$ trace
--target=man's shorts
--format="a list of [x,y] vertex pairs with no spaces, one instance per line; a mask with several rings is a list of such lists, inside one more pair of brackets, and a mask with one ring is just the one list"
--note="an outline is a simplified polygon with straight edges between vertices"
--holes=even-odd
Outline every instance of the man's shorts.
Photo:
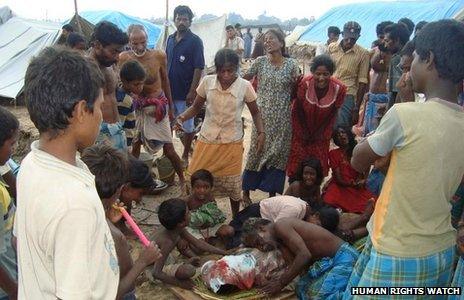
[[[188,107],[187,108],[186,101],[184,100],[175,100],[173,101],[174,105],[174,111],[175,117],[177,117],[184,112],[185,112]],[[184,122],[183,124],[183,128],[186,133],[193,133],[194,131],[194,118],[191,118],[191,119]]]

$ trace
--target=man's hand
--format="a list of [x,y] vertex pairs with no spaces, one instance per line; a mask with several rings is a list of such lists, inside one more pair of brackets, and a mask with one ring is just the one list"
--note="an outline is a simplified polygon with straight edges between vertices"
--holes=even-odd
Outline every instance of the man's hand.
[[261,290],[261,292],[269,295],[273,295],[279,293],[284,287],[281,282],[280,279],[281,278],[275,278],[271,280],[267,282],[267,283]]
[[257,141],[257,152],[258,154],[262,152],[264,150],[265,140],[265,133],[263,132],[259,133],[258,132]]
[[191,91],[187,94],[186,99],[186,103],[188,106],[192,105],[194,101],[196,96],[196,92],[195,91]]
[[182,132],[184,131],[183,126],[183,122],[184,122],[181,116],[178,116],[175,120],[173,127],[173,130],[176,131],[182,131]]

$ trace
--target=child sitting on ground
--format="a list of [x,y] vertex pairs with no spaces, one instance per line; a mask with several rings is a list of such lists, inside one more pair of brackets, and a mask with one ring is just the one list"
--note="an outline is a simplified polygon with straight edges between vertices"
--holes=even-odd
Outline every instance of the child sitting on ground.
[[353,150],[357,143],[351,131],[343,127],[339,127],[334,130],[333,138],[334,142],[339,148],[329,151],[329,162],[332,172],[332,177],[329,183],[326,191],[323,197],[325,203],[332,206],[339,208],[346,212],[355,213],[361,213],[365,211],[368,200],[375,197],[365,186],[367,176],[356,171],[350,164]]
[[[0,177],[0,299],[16,299],[18,291],[17,280],[17,267],[16,254],[12,244],[13,237],[12,232],[15,206],[7,189],[7,185],[3,183],[2,177]],[[9,160],[18,137],[19,122],[13,114],[4,108],[0,106],[0,119],[2,123],[0,127],[0,166],[4,165]]]
[[320,161],[316,158],[312,157],[308,159],[301,162],[299,169],[295,175],[296,181],[292,182],[286,191],[284,195],[293,196],[299,198],[305,201],[309,204],[312,209],[317,209],[323,205],[321,197],[320,188],[322,182],[324,178]]
[[218,228],[226,219],[225,214],[219,209],[212,193],[212,189],[214,185],[214,180],[213,176],[208,170],[200,169],[193,173],[191,177],[192,194],[186,199],[189,209],[191,212],[189,227],[193,229],[190,232],[195,235],[198,233],[193,230],[201,230],[206,229],[207,231],[203,237],[208,240],[210,231],[215,231],[211,233],[214,235]]
[[[194,265],[198,266],[199,259],[188,249],[182,249],[179,245],[179,241],[184,240],[195,248],[205,252],[222,255],[226,255],[226,251],[217,248],[201,240],[197,239],[188,232],[186,228],[190,222],[190,213],[186,202],[180,199],[170,199],[161,203],[158,212],[158,216],[160,223],[164,227],[154,233],[154,240],[160,246],[162,257],[155,264],[153,272],[153,276],[165,283],[175,285],[185,289],[191,289],[193,286],[192,278],[196,272]],[[172,252],[176,246],[182,254],[192,259],[185,263],[175,263]]]
[[95,145],[85,150],[82,155],[82,159],[95,177],[96,188],[103,204],[107,220],[115,245],[118,261],[112,263],[118,263],[120,271],[120,278],[117,295],[117,299],[135,299],[135,281],[142,271],[161,257],[157,244],[152,243],[147,247],[143,249],[137,260],[133,262],[129,251],[130,247],[124,235],[113,223],[120,220],[121,216],[119,210],[113,208],[121,192],[122,187],[126,183],[129,170],[128,161],[126,155],[108,145]]
[[136,118],[132,96],[141,94],[143,89],[146,76],[146,72],[140,63],[135,60],[130,60],[123,64],[120,71],[121,86],[116,89],[116,97],[120,121],[126,134],[127,144],[128,147],[132,146],[132,142],[135,136]]

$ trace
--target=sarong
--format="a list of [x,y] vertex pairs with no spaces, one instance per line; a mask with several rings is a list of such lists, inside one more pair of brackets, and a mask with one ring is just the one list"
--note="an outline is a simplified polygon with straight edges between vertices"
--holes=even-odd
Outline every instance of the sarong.
[[350,276],[358,258],[359,254],[349,243],[343,243],[333,258],[329,257],[324,258],[314,263],[309,269],[306,275],[302,276],[298,282],[296,291],[299,299],[341,299],[345,291]]
[[[354,268],[344,295],[342,299],[365,299],[365,296],[355,296],[351,295],[351,287],[446,287],[450,285],[453,273],[452,271],[455,254],[455,247],[453,246],[443,251],[428,256],[415,258],[407,257],[396,257],[378,253],[372,246],[369,236],[365,246]],[[369,299],[391,299],[391,296],[370,296]],[[395,299],[411,299],[411,295],[407,296],[395,296]],[[445,299],[436,296],[433,299]],[[432,299],[430,296],[425,296],[423,298]]]

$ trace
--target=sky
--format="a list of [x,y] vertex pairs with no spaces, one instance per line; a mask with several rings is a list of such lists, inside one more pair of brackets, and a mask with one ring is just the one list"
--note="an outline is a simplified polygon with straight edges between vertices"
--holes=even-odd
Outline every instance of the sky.
[[[255,0],[169,0],[169,16],[171,17],[173,9],[178,5],[185,4],[189,5],[197,17],[207,13],[218,15],[226,14],[230,12],[235,12],[241,14],[244,18],[253,19],[263,13],[269,16],[275,16],[283,20],[295,17],[300,18],[315,16],[316,18],[332,7],[351,2],[365,2],[370,0]],[[0,6],[8,5],[18,16],[34,19],[63,21],[72,17],[74,10],[74,0],[0,0]],[[78,11],[93,10],[117,10],[130,15],[148,19],[152,17],[156,18],[165,16],[165,6],[166,0],[78,0]]]

